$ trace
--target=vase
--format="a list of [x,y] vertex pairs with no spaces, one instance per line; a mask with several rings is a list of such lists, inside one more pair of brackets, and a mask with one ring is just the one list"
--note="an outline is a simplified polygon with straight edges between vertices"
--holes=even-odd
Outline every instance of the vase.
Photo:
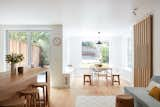
[[16,67],[14,63],[11,63],[11,74],[16,74]]

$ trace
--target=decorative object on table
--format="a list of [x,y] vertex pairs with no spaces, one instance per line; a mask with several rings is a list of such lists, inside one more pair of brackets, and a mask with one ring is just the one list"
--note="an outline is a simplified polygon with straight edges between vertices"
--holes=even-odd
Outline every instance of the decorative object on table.
[[95,64],[96,67],[102,67],[104,65],[100,64]]
[[8,54],[6,55],[6,59],[7,63],[10,63],[11,65],[11,73],[14,74],[16,73],[16,64],[22,61],[23,61],[24,57],[23,58],[23,54],[19,54],[13,53],[12,54]]
[[23,69],[25,68],[22,67],[18,67],[18,72],[19,74],[23,74]]

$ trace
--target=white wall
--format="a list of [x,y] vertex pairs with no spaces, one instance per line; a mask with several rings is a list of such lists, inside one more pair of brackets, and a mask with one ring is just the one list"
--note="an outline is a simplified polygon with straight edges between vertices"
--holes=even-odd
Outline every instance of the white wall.
[[113,67],[117,69],[121,68],[122,64],[122,38],[119,36],[115,37],[112,37],[110,40],[109,56],[109,62],[112,66]]
[[6,61],[5,60],[5,45],[3,44],[7,43],[5,41],[5,36],[4,35],[6,34],[5,29],[0,28],[0,72],[5,72],[6,68],[5,70],[6,67],[5,66]]
[[110,55],[110,65],[112,65],[113,71],[114,72],[118,72],[121,76],[122,79],[127,81],[131,83],[132,85],[133,81],[133,72],[132,68],[129,68],[128,65],[127,59],[128,60],[127,56],[128,50],[127,52],[128,46],[127,42],[128,38],[131,38],[131,32],[130,32],[128,33],[127,33],[122,36],[113,37],[111,40]]
[[48,24],[63,24],[64,26],[64,34],[71,35],[83,35],[87,33],[91,35],[100,30],[107,35],[112,34],[118,34],[121,32],[126,30],[130,24],[129,20],[130,16],[128,13],[129,13],[131,8],[130,7],[131,0],[101,0],[101,3],[96,0],[0,0],[0,24],[17,24],[28,24],[26,25],[35,24],[41,25]]
[[[51,51],[50,49],[50,69],[51,73],[50,71],[51,83],[52,87],[58,88],[62,88],[66,87],[67,84],[65,82],[65,78],[63,72],[63,55],[64,57],[63,50],[63,44],[64,46],[63,37],[63,26],[61,25],[54,25],[53,28],[53,30],[51,34],[50,47]],[[57,37],[61,39],[62,40],[61,43],[62,44],[56,45],[54,40],[56,39],[54,38],[58,38]]]
[[63,72],[65,72],[65,69],[68,64],[69,66],[69,39],[65,37],[63,37]]
[[160,75],[160,7],[158,7],[157,10],[158,11],[154,13],[154,17],[153,21],[154,19],[153,27],[154,31],[153,29],[153,70],[155,75]]
[[135,6],[138,7],[137,14],[138,15],[133,17],[135,23],[142,19],[149,14],[153,14],[153,69],[154,75],[160,75],[160,8],[159,4],[160,6],[160,1],[158,0],[152,0],[148,1],[148,0],[146,2],[140,3],[139,2],[135,3]]
[[128,56],[127,58],[128,54],[128,47],[131,47],[132,49],[132,56],[133,54],[134,56],[133,51],[134,53],[133,46],[133,41],[132,44],[130,45],[128,45],[128,39],[131,39],[132,42],[133,40],[133,35],[131,31],[127,33],[122,37],[122,62],[121,71],[121,75],[124,80],[126,80],[132,84],[133,82],[133,75],[134,77],[133,72],[133,56],[132,57],[132,62],[131,60],[132,64],[132,67],[128,67],[128,62],[129,64],[128,60]]
[[68,44],[69,52],[69,62],[68,60],[69,64],[70,64],[74,66],[74,68],[79,68],[80,67],[81,59],[81,53],[82,47],[81,42],[82,42],[80,37],[70,37],[69,40],[69,46]]
[[[130,36],[131,38],[131,32],[130,32],[128,33],[127,33],[122,36],[104,37],[100,39],[102,39],[110,42],[109,55],[109,63],[112,67],[114,71],[119,71],[120,75],[121,73],[121,78],[122,78],[132,83],[133,76],[132,69],[133,68],[128,68],[127,65],[128,62],[126,62],[127,60],[127,41]],[[64,66],[69,65],[67,64],[72,64],[76,70],[77,69],[80,67],[81,59],[81,49],[82,51],[81,43],[83,40],[90,41],[95,41],[98,39],[93,37],[88,38],[84,37],[80,37],[76,36],[76,37],[73,36],[69,38],[64,38],[64,44],[65,44],[63,48],[65,48],[63,52],[64,56],[64,61],[63,61]]]

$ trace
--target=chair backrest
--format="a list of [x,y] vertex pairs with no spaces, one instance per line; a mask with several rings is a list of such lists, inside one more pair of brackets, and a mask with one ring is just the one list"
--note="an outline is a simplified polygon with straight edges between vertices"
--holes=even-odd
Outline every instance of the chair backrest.
[[154,81],[160,84],[160,76],[153,76],[151,80],[152,81]]

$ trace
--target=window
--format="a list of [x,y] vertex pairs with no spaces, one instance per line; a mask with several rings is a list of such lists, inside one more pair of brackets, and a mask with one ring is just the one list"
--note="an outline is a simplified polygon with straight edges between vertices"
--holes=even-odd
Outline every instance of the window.
[[85,60],[96,60],[98,56],[97,51],[98,51],[94,42],[86,41],[87,42],[82,42],[82,59]]
[[127,43],[127,66],[130,68],[132,68],[132,64],[133,58],[132,59],[133,53],[132,42],[131,38],[128,38]]
[[101,46],[101,51],[102,63],[109,63],[109,42],[104,42]]
[[28,50],[27,39],[27,33],[25,32],[9,32],[9,53],[12,53],[23,54],[24,58],[24,60],[19,64],[22,65],[27,65],[28,63],[28,52],[27,48]]
[[49,32],[37,31],[28,31],[24,32],[18,31],[8,31],[9,39],[9,44],[8,49],[9,53],[14,53],[21,54],[19,53],[23,54],[24,58],[24,60],[18,65],[23,66],[30,66],[34,67],[41,66],[49,65],[49,40],[50,34]]
[[109,42],[103,42],[103,44],[99,45],[98,46],[95,42],[89,41],[83,41],[82,44],[82,61],[85,62],[98,62],[105,63],[109,63]]
[[38,65],[42,66],[45,65],[49,65],[49,54],[48,56],[49,50],[49,33],[47,32],[32,32],[31,35],[32,51],[32,55],[31,53],[32,59],[32,66],[40,66]]

